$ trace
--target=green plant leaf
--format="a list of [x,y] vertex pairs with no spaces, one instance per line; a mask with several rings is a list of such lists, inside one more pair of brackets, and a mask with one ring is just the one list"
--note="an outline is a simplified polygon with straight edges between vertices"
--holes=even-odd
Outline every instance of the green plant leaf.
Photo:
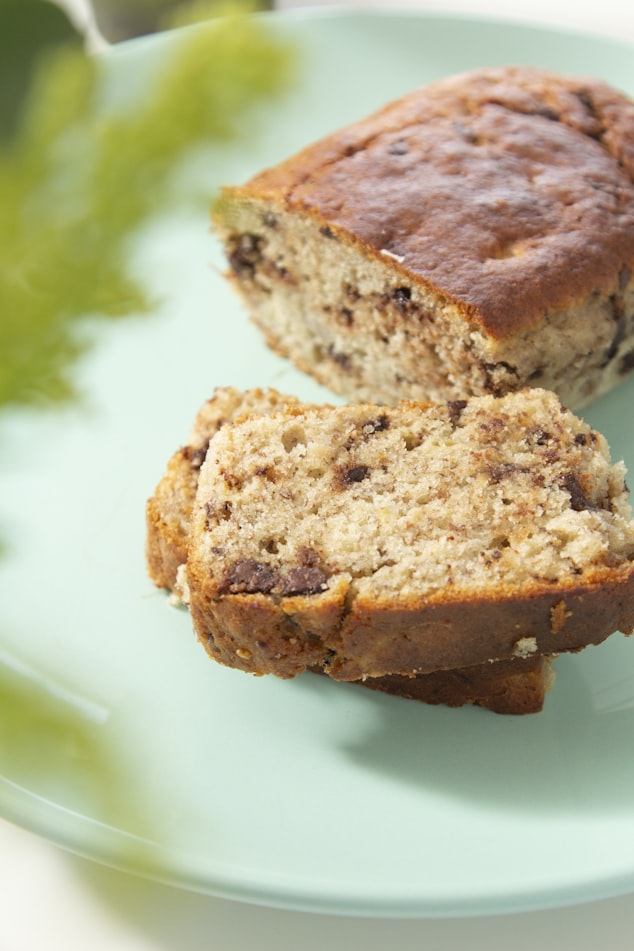
[[75,45],[53,46],[31,63],[29,87],[12,137],[0,152],[0,408],[12,404],[41,405],[74,397],[73,367],[87,345],[87,337],[76,332],[84,316],[112,318],[150,312],[154,304],[128,271],[127,262],[130,239],[156,214],[169,210],[171,176],[190,151],[202,145],[233,140],[251,126],[245,118],[255,103],[279,93],[290,79],[293,57],[289,48],[270,34],[261,18],[236,12],[184,33],[168,56],[151,89],[132,107],[105,110],[99,105],[103,71],[114,67],[105,60],[89,57]]
[[81,39],[61,9],[43,0],[0,0],[0,123],[0,142],[7,142],[14,133],[36,64],[42,53],[63,43],[71,43],[79,47]]

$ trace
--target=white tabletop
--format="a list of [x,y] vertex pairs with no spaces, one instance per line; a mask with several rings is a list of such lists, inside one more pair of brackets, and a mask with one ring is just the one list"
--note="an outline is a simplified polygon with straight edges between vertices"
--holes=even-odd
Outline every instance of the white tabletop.
[[[372,951],[392,946],[402,951],[425,948],[453,951],[486,948],[490,951],[535,949],[630,951],[633,946],[634,895],[573,907],[529,914],[449,920],[377,920],[337,917],[273,910],[187,893],[127,876],[71,855],[0,819],[0,951],[73,951],[77,949],[131,951],[256,951],[295,949],[317,951],[361,948]],[[348,0],[331,6],[362,8],[393,6],[501,17],[507,20],[559,26],[634,41],[634,8],[630,0],[464,0],[402,0],[397,4]],[[305,0],[280,0],[278,8],[325,5]]]

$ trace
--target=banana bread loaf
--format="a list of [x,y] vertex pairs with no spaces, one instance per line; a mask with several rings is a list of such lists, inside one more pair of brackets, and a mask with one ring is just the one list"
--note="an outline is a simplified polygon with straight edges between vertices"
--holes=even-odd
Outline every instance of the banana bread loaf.
[[401,403],[394,407],[363,405],[339,407],[289,406],[268,416],[244,417],[221,428],[212,440],[202,467],[192,516],[187,566],[190,606],[197,634],[213,659],[249,672],[290,677],[316,665],[338,680],[406,676],[575,650],[600,642],[617,629],[629,634],[634,626],[634,531],[621,462],[612,465],[604,438],[562,407],[554,394],[535,388],[498,398],[489,396],[438,404]]
[[484,68],[444,79],[391,103],[370,117],[333,134],[238,187],[226,187],[211,213],[214,227],[225,247],[230,277],[269,345],[333,390],[353,399],[393,403],[403,398],[453,400],[476,394],[500,394],[532,385],[556,391],[567,407],[579,408],[620,381],[634,366],[634,102],[598,80],[562,76],[535,67]]

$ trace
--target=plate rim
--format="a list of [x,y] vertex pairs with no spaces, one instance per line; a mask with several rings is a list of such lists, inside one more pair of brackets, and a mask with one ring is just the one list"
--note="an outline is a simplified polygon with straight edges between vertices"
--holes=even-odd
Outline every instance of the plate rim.
[[[81,846],[81,832],[88,826],[102,825],[99,821],[68,809],[12,782],[0,774],[0,789],[11,786],[16,802],[37,800],[43,807],[42,815],[70,814],[76,824],[69,827],[70,832],[79,832],[79,836],[65,835],[38,819],[37,808],[28,817],[12,807],[11,794],[0,798],[0,813],[11,822],[36,834],[73,853],[131,874],[141,874],[144,878],[225,898],[282,909],[355,916],[390,918],[455,918],[530,911],[570,906],[588,901],[621,896],[634,891],[634,861],[631,872],[611,875],[586,883],[585,887],[565,885],[540,893],[513,892],[501,901],[498,893],[488,899],[463,900],[461,905],[449,907],[450,902],[425,901],[414,889],[408,899],[395,896],[389,901],[382,895],[379,909],[371,905],[377,896],[351,898],[350,892],[338,902],[332,893],[315,900],[314,891],[286,886],[284,894],[280,895],[278,886],[249,883],[237,876],[230,887],[218,881],[205,883],[194,874],[189,882],[178,867],[173,876],[166,872],[148,873],[148,868],[138,871],[132,865],[117,861],[116,853],[107,858]],[[352,10],[330,7],[267,11],[258,15],[274,21],[296,21],[306,25],[318,20],[376,21],[382,19],[406,21],[432,20],[438,23],[474,24],[525,30],[537,35],[545,34],[583,39],[628,50],[634,49],[634,43],[607,36],[595,36],[581,29],[573,31],[548,25],[530,24],[490,15],[476,16],[455,11],[434,11],[396,9]],[[165,42],[171,43],[177,30],[133,39],[99,53],[100,57],[135,56],[139,50]],[[131,838],[124,830],[110,827],[120,837]],[[158,848],[173,856],[178,854],[157,843]]]

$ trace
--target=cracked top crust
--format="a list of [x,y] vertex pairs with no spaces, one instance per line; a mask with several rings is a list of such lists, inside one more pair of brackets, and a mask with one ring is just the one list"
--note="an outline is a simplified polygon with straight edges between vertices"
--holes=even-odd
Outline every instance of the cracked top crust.
[[598,80],[563,76],[530,67],[484,68],[441,80],[391,103],[373,115],[318,142],[274,168],[261,172],[243,187],[225,189],[229,198],[267,198],[286,210],[297,209],[323,221],[334,234],[359,244],[367,254],[379,255],[406,276],[457,303],[464,317],[498,340],[538,323],[547,310],[564,308],[595,293],[611,294],[628,282],[634,269],[634,102]]

